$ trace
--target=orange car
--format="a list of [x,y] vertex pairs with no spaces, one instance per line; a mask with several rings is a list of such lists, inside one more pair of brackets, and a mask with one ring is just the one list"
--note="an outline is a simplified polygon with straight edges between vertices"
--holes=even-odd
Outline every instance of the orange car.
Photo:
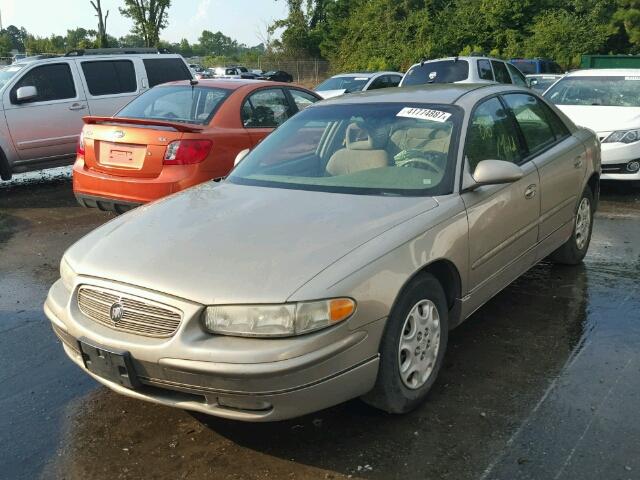
[[251,149],[279,125],[294,114],[320,99],[314,92],[290,84],[249,80],[203,80],[174,82],[155,87],[136,98],[113,117],[87,117],[78,145],[76,162],[73,168],[73,188],[75,196],[81,205],[121,213],[139,205],[165,196],[208,180],[222,178],[228,174],[238,153],[245,149]]

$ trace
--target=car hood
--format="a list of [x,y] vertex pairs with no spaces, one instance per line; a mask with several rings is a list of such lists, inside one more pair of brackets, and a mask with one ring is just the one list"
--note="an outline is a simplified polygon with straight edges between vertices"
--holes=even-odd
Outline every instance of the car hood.
[[329,90],[317,91],[315,92],[323,98],[323,99],[327,99],[339,96],[345,94],[346,90],[347,89],[337,89],[335,90]]
[[218,184],[210,182],[152,204],[141,207],[98,228],[72,246],[64,256],[77,274],[109,279],[158,291],[203,304],[284,302],[300,287],[327,267],[380,234],[438,205],[437,201],[428,197],[402,197],[355,195],[237,185],[228,183]]
[[566,115],[578,126],[585,127],[597,132],[610,132],[616,130],[623,130],[636,128],[640,128],[640,108],[634,107],[586,106],[562,105],[556,105]]

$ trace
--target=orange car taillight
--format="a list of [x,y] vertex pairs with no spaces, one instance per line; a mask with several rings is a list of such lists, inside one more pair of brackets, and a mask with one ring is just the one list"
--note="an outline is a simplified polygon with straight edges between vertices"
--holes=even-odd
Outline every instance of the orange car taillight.
[[84,132],[82,131],[79,137],[77,145],[76,152],[77,156],[83,156],[86,154],[85,153]]
[[167,147],[164,159],[164,164],[169,165],[183,165],[200,163],[208,156],[212,147],[212,142],[209,140],[178,140],[170,143]]

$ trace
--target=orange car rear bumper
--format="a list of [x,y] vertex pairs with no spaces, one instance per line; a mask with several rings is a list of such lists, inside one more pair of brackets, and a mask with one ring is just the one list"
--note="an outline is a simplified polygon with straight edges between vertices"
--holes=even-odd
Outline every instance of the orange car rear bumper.
[[172,165],[164,166],[159,176],[154,178],[138,178],[117,176],[85,168],[84,158],[80,157],[76,161],[73,168],[73,190],[80,204],[87,207],[95,207],[105,210],[125,211],[135,206],[159,199],[211,179],[211,173],[202,169],[202,164],[186,165]]

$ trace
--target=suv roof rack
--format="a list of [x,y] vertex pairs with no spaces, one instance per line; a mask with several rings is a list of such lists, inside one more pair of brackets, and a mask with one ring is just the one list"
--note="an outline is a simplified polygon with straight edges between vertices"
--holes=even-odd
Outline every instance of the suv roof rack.
[[124,54],[159,54],[160,50],[153,48],[123,47],[125,48],[108,48],[86,49],[77,49],[71,50],[65,54],[66,57],[75,56],[97,55]]

